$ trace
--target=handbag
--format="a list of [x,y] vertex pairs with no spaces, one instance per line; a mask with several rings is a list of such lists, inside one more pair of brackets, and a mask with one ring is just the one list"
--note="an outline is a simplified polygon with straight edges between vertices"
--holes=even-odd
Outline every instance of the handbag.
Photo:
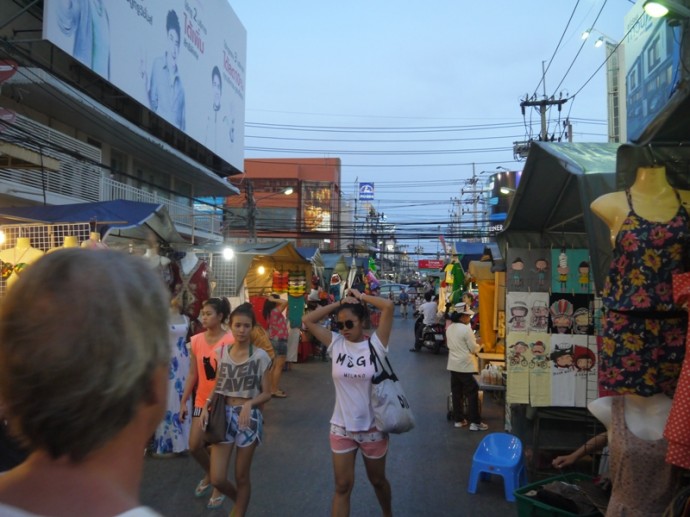
[[397,434],[409,431],[415,427],[415,420],[409,404],[398,378],[395,374],[387,357],[385,359],[388,369],[381,360],[369,339],[369,347],[376,372],[372,380],[371,400],[374,413],[376,428],[380,431]]
[[221,393],[214,392],[208,405],[209,411],[208,421],[204,433],[204,438],[207,443],[212,444],[218,443],[226,440],[227,423],[225,407],[225,396]]
[[[226,440],[227,422],[225,407],[225,395],[214,391],[208,404],[209,415],[207,424],[204,430],[204,439],[207,443],[212,444],[218,443]],[[226,347],[222,347],[220,354],[221,358]]]

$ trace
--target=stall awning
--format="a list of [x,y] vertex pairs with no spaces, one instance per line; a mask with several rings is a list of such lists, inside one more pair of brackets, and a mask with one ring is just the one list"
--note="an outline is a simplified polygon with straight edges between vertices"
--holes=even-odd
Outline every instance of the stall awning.
[[607,227],[588,209],[591,202],[601,195],[616,190],[616,157],[620,144],[608,143],[556,143],[534,142],[531,146],[522,175],[507,217],[505,228],[497,237],[504,256],[506,247],[520,247],[547,248],[554,246],[589,248],[595,284],[599,290],[602,286],[604,276],[610,261],[610,242]]
[[136,240],[148,243],[153,235],[157,240],[171,244],[189,244],[186,240],[178,233],[164,205],[121,200],[101,202],[42,206],[0,207],[0,224],[13,224],[30,222],[47,224],[54,223],[93,223],[106,243],[120,239]]
[[349,266],[347,260],[350,258],[338,253],[322,253],[321,255],[324,265],[324,272],[328,280],[330,280],[330,276],[334,273],[338,273],[343,281],[346,279],[348,274]]
[[467,271],[469,267],[469,262],[473,260],[479,260],[484,253],[486,244],[479,242],[472,242],[458,241],[458,242],[453,243],[454,254],[460,255],[460,262],[462,265],[464,270]]
[[[236,263],[236,273],[239,286],[244,279],[248,286],[252,286],[252,294],[257,294],[260,290],[268,294],[271,290],[271,273],[274,269],[288,271],[300,271],[307,275],[311,269],[311,263],[301,256],[291,242],[287,241],[265,243],[246,243],[233,246]],[[262,276],[253,266],[262,265],[266,268]]]

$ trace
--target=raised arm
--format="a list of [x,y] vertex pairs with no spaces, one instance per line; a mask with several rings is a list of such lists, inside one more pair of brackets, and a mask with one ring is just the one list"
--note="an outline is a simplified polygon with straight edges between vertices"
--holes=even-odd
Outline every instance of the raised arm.
[[363,303],[372,305],[381,311],[381,315],[376,333],[383,345],[387,346],[391,331],[394,317],[394,302],[390,299],[364,294],[355,289],[350,289],[348,294]]
[[343,300],[340,302],[335,302],[324,306],[320,306],[304,315],[302,321],[311,334],[319,340],[319,341],[327,346],[332,342],[332,335],[331,331],[325,328],[318,323],[320,320],[338,308]]

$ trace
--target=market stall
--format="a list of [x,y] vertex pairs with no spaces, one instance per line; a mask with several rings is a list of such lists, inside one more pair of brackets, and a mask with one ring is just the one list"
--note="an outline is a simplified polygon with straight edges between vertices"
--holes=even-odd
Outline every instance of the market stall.
[[[505,261],[505,336],[507,379],[506,404],[507,427],[519,435],[533,452],[532,468],[538,468],[550,450],[565,451],[574,449],[588,438],[597,424],[586,408],[587,403],[597,397],[597,343],[595,323],[598,309],[595,294],[601,287],[610,259],[610,243],[608,230],[592,213],[589,207],[594,199],[615,189],[618,144],[533,143],[506,221],[505,230],[498,235],[498,242]],[[554,432],[555,428],[563,428],[561,433]]]

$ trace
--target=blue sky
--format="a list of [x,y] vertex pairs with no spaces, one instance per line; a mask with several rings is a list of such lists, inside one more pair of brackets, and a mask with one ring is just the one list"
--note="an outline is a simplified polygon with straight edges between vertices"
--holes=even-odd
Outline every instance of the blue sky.
[[[594,40],[601,34],[616,42],[624,36],[624,17],[634,6],[629,0],[503,0],[468,2],[456,0],[432,0],[422,3],[397,0],[330,2],[307,0],[231,0],[230,4],[247,30],[246,158],[341,157],[343,192],[353,195],[357,180],[376,183],[376,209],[386,214],[389,221],[408,228],[410,249],[417,245],[412,234],[416,232],[428,252],[437,244],[427,235],[449,219],[450,202],[473,172],[495,171],[497,165],[518,171],[524,162],[513,161],[512,142],[539,135],[539,115],[529,110],[523,119],[519,104],[526,94],[543,97],[542,71],[559,47],[546,75],[546,94],[566,97],[579,93],[562,107],[561,123],[568,115],[573,124],[574,141],[602,142],[607,140],[605,70],[595,73],[606,57],[604,47],[594,48]],[[557,112],[549,112],[549,134],[562,131]],[[581,32],[594,26],[593,37],[582,46]]]

